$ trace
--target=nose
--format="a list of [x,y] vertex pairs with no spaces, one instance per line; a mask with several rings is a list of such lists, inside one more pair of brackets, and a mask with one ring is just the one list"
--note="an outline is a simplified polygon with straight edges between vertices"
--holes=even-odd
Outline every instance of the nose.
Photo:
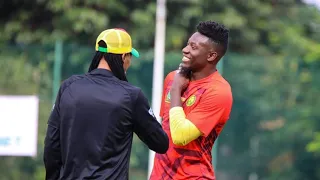
[[188,46],[185,46],[182,50],[182,52],[184,55],[189,53],[189,51]]

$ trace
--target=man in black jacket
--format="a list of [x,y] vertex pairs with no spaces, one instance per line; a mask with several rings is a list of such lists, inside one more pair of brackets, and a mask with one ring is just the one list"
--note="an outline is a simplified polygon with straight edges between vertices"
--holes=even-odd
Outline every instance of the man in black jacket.
[[139,57],[139,52],[132,48],[131,37],[124,29],[109,29],[102,32],[98,37],[96,41],[96,53],[89,68],[89,72],[83,75],[76,75],[72,76],[63,82],[59,90],[54,107],[48,121],[48,126],[44,150],[44,161],[46,172],[46,179],[55,180],[87,179],[104,180],[124,180],[128,179],[128,173],[133,134],[133,131],[152,150],[158,153],[165,153],[168,148],[168,137],[156,119],[148,102],[141,89],[132,85],[127,82],[126,71],[129,68],[132,56]]

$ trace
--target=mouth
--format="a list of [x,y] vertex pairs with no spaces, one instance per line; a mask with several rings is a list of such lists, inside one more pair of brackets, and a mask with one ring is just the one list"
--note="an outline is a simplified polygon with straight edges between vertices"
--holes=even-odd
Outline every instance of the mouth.
[[190,62],[190,58],[189,58],[185,56],[183,56],[182,61],[182,62],[186,63]]

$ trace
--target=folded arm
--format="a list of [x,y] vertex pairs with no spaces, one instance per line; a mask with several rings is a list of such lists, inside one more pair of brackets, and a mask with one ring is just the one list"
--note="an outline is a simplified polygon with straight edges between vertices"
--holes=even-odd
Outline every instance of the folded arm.
[[170,92],[171,94],[171,108],[169,112],[170,131],[172,138],[174,144],[183,146],[187,144],[201,136],[207,137],[215,128],[219,133],[226,122],[230,113],[232,104],[232,96],[230,92],[224,91],[217,91],[212,89],[208,90],[203,94],[201,99],[197,106],[186,116],[183,110],[181,100],[181,91],[176,89],[172,88]]
[[170,92],[171,94],[171,108],[169,112],[170,130],[172,138],[174,144],[177,145],[183,146],[198,138],[202,134],[201,132],[190,120],[186,119],[186,116],[183,110],[181,102],[181,90],[179,89],[172,88]]
[[170,130],[172,138],[174,144],[182,146],[186,145],[197,138],[202,135],[201,131],[189,120],[187,119],[182,107],[172,107],[169,112],[170,126]]

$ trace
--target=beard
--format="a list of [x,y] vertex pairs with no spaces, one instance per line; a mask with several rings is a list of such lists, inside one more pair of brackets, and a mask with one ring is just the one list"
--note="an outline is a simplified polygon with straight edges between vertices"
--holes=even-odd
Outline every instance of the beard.
[[191,79],[192,71],[190,67],[186,67],[180,64],[178,71],[178,73],[182,74],[183,76],[189,79]]

